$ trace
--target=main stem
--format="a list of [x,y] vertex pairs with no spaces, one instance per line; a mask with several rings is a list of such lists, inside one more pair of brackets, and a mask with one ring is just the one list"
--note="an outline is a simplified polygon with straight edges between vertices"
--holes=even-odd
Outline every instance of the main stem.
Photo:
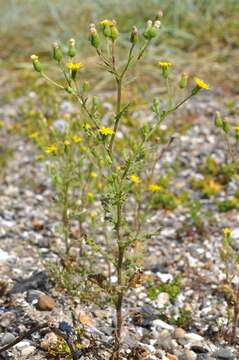
[[115,304],[116,314],[116,322],[115,339],[114,352],[113,350],[112,360],[117,360],[119,359],[121,343],[121,336],[123,320],[122,312],[123,296],[124,295],[123,290],[123,278],[122,274],[123,270],[124,250],[124,247],[122,243],[121,238],[122,206],[120,198],[117,205],[117,215],[116,232],[117,236],[118,254],[117,264],[116,268],[117,272],[117,284],[118,288],[117,292],[117,296]]
[[119,126],[120,118],[121,105],[122,89],[122,79],[120,78],[121,79],[116,79],[117,89],[117,96],[116,113],[116,120],[115,122],[113,131],[114,131],[111,137],[109,147],[109,154],[112,159],[113,143],[114,145],[115,136],[117,132]]
[[234,308],[234,312],[232,326],[232,330],[230,342],[232,345],[235,342],[236,338],[237,328],[237,324],[239,316],[239,286],[238,284],[236,292]]

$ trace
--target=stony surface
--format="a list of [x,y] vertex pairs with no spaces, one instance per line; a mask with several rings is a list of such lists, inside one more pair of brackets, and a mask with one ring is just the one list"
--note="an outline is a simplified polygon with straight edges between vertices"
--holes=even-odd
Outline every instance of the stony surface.
[[[220,332],[220,324],[226,323],[227,310],[226,301],[218,292],[218,284],[223,278],[219,260],[220,234],[221,229],[228,226],[233,228],[233,241],[239,250],[239,213],[235,210],[225,213],[218,213],[213,202],[210,198],[204,200],[206,209],[214,212],[214,217],[218,225],[207,223],[207,233],[199,234],[192,231],[182,231],[188,215],[180,207],[172,211],[159,210],[151,222],[159,224],[162,229],[160,235],[149,241],[149,255],[145,262],[145,273],[153,277],[156,282],[166,283],[180,273],[183,278],[183,287],[175,301],[171,301],[167,292],[161,292],[154,301],[149,299],[146,287],[141,286],[132,291],[125,304],[125,327],[123,332],[124,352],[123,359],[206,360],[220,359],[231,360],[239,358],[238,345],[229,346]],[[50,244],[60,242],[55,231],[57,221],[49,205],[53,195],[51,185],[43,164],[34,162],[36,152],[32,144],[19,136],[12,135],[11,140],[14,156],[9,161],[0,185],[0,278],[1,282],[0,311],[0,338],[1,346],[7,344],[24,331],[44,321],[50,321],[57,324],[63,321],[72,324],[72,313],[77,322],[76,326],[84,326],[89,337],[82,340],[88,346],[90,342],[89,338],[93,338],[98,350],[97,357],[92,350],[83,359],[108,359],[112,342],[113,322],[113,312],[109,308],[86,305],[68,295],[52,283],[44,268],[44,261],[57,258],[50,250]],[[186,115],[194,118],[192,126],[165,155],[165,161],[171,163],[178,159],[187,166],[180,174],[175,185],[179,188],[190,187],[188,180],[193,173],[198,175],[198,168],[203,158],[212,153],[219,160],[224,161],[223,144],[218,144],[218,138],[211,123],[214,112],[221,108],[220,99],[202,96],[199,103],[192,102],[187,108]],[[55,343],[55,335],[38,332],[24,340],[1,357],[4,359],[45,359],[49,342]],[[192,312],[192,322],[183,329],[178,325],[168,321],[172,313],[177,318],[182,307]],[[10,124],[17,115],[16,108],[23,100],[19,99],[16,103],[7,105],[1,109],[1,115]],[[226,194],[221,194],[224,198],[234,192],[237,185],[232,179]]]

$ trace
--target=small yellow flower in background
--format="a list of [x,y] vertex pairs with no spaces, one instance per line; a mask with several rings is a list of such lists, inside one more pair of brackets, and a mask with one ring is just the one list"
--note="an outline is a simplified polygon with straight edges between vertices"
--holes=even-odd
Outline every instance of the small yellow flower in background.
[[72,138],[73,142],[78,143],[82,141],[82,138],[76,135],[75,134]]
[[66,65],[69,70],[75,71],[79,71],[83,66],[83,64],[81,63],[67,63]]
[[167,69],[172,66],[172,63],[170,62],[164,61],[162,61],[158,63],[161,68]]
[[92,127],[89,123],[85,123],[83,126],[83,128],[85,128],[87,130],[91,129]]
[[200,78],[194,77],[194,81],[196,84],[198,88],[208,90],[210,89],[210,86],[202,80]]
[[131,175],[130,178],[131,182],[136,183],[134,184],[139,184],[141,180],[140,179],[137,175]]
[[107,19],[100,21],[100,23],[99,24],[103,26],[113,26],[113,21]]
[[206,183],[206,187],[207,187],[212,191],[215,193],[216,193],[220,192],[221,188],[221,185],[213,180],[209,180],[207,184]]
[[224,235],[228,237],[231,236],[232,230],[231,228],[227,227],[223,229],[223,231]]
[[90,215],[92,219],[95,219],[97,216],[97,212],[95,211],[91,211]]
[[87,195],[88,200],[91,200],[89,201],[93,200],[94,196],[95,195],[91,192],[88,192]]
[[156,184],[150,184],[148,188],[149,190],[149,191],[153,192],[157,192],[162,190],[162,187]]
[[97,185],[98,189],[102,189],[103,185],[100,181]]
[[115,132],[110,128],[104,127],[102,127],[98,130],[100,134],[106,136],[111,135]]
[[90,174],[91,178],[93,178],[94,179],[98,177],[96,176],[98,176],[96,172],[91,172]]
[[37,132],[33,132],[35,133],[32,133],[28,136],[32,139],[37,139],[39,135],[39,133]]
[[48,154],[56,153],[58,149],[57,146],[58,145],[53,144],[51,145],[50,145],[46,148],[45,152]]

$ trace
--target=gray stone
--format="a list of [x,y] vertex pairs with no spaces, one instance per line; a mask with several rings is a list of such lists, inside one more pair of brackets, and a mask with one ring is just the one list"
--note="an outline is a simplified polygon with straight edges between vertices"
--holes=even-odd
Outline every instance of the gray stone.
[[1,343],[2,345],[6,345],[10,343],[15,340],[15,336],[12,334],[7,332],[7,333],[4,334],[1,338]]
[[220,349],[219,349],[213,353],[214,354],[212,355],[218,359],[229,360],[234,360],[235,358],[235,357],[232,352],[231,349],[227,348],[222,348]]

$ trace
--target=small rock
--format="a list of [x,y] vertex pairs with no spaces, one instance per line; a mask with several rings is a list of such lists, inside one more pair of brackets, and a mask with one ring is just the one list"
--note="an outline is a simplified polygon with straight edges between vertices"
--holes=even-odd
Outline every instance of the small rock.
[[1,338],[1,343],[2,345],[6,345],[10,343],[15,340],[15,336],[12,334],[7,332],[7,333],[4,334]]
[[37,309],[43,311],[49,311],[53,310],[53,309],[56,305],[54,299],[49,296],[45,294],[44,294],[39,297],[37,305]]
[[231,349],[227,348],[229,349],[225,348],[225,349],[222,348],[218,350],[213,353],[213,356],[218,359],[228,360],[232,360],[235,359],[235,358],[231,350]]
[[28,346],[21,350],[21,355],[24,356],[28,356],[32,354],[33,354],[36,349],[34,346]]
[[57,344],[58,340],[58,338],[56,334],[52,332],[49,332],[51,333],[46,334],[43,340],[41,341],[40,346],[43,350],[48,351],[48,350],[50,347],[51,346]]
[[187,349],[186,349],[182,355],[180,356],[180,360],[196,360],[197,358],[197,354],[194,353],[194,352]]
[[156,300],[156,304],[158,308],[162,308],[167,304],[170,302],[169,294],[165,292],[161,292],[163,293],[159,293],[159,295],[158,295]]
[[153,321],[153,325],[157,328],[168,329],[168,330],[172,330],[175,328],[171,325],[170,325],[163,321],[159,319]]
[[44,293],[38,290],[29,290],[27,293],[27,294],[26,298],[27,302],[31,303],[36,300],[38,300],[40,296],[44,295]]
[[9,254],[1,249],[0,250],[0,264],[2,264],[8,261],[11,257]]
[[167,354],[167,358],[170,360],[178,360],[178,357],[175,355],[168,353]]
[[197,334],[193,333],[186,333],[185,337],[189,340],[194,341],[202,341],[204,340],[203,337]]
[[174,336],[176,339],[180,339],[185,337],[186,333],[184,329],[180,328],[176,328],[174,332]]

